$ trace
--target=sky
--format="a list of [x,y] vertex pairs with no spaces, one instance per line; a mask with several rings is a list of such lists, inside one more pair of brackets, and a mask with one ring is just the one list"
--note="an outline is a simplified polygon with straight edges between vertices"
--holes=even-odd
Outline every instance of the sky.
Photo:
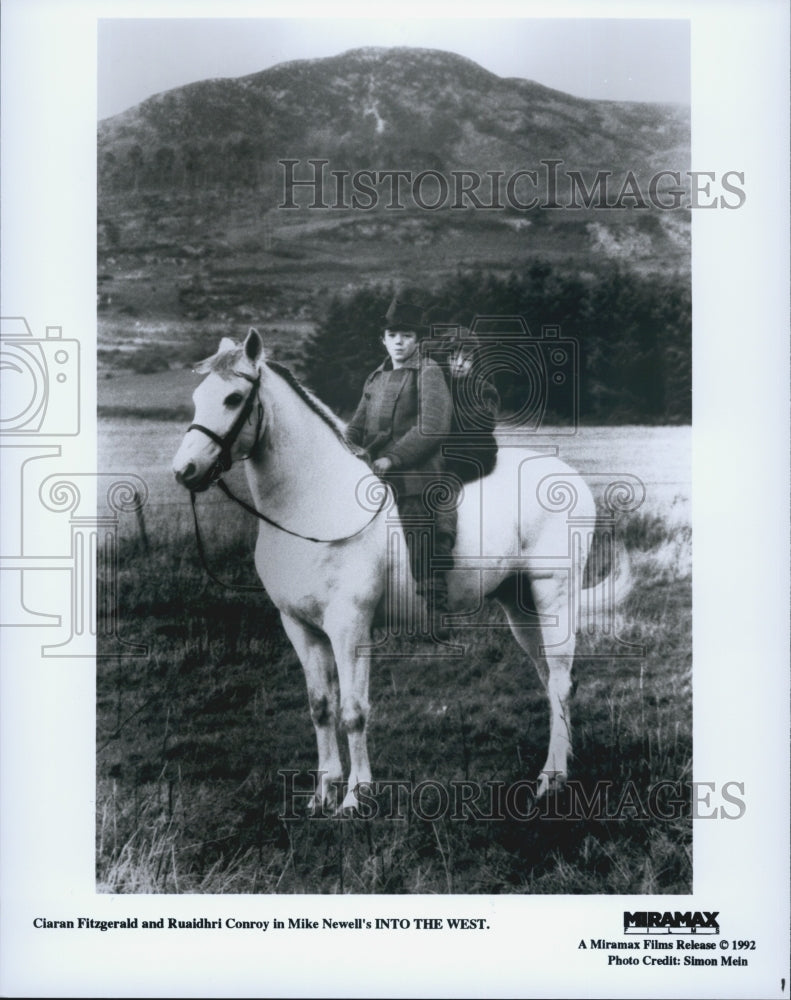
[[114,115],[157,93],[203,79],[245,76],[286,61],[331,56],[359,46],[411,46],[442,49],[466,56],[499,76],[527,78],[582,98],[689,103],[690,91],[689,22],[669,19],[597,19],[459,18],[436,19],[318,18],[188,18],[134,18],[100,19],[98,29],[98,118]]

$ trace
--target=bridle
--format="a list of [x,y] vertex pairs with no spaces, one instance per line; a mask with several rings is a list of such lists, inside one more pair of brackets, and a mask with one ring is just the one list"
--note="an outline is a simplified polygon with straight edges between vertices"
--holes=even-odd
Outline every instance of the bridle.
[[[349,535],[333,538],[316,538],[287,528],[235,495],[221,477],[223,472],[228,471],[233,463],[231,452],[257,400],[259,409],[254,440],[243,460],[249,458],[259,441],[263,417],[263,406],[258,395],[261,377],[260,371],[253,377],[243,372],[234,371],[234,374],[250,382],[250,390],[240,411],[226,434],[222,436],[201,424],[191,423],[187,430],[198,430],[220,447],[220,452],[211,472],[210,485],[217,485],[226,496],[252,515],[286,534],[311,542],[328,544],[350,540],[363,532],[375,519],[384,508],[388,498],[386,489],[382,491],[382,500],[367,522],[360,528]],[[239,586],[225,583],[214,576],[208,566],[199,527],[196,506],[196,491],[190,491],[191,501],[198,551],[205,570],[212,580],[225,586],[245,590],[257,590],[261,588]]]
[[260,371],[254,377],[242,372],[235,371],[234,374],[248,381],[251,386],[243,406],[229,429],[223,437],[203,425],[195,423],[190,424],[187,430],[197,430],[205,435],[220,447],[220,453],[213,469],[211,482],[218,481],[222,473],[230,469],[233,461],[231,455],[232,449],[257,400],[259,408],[256,429],[253,443],[245,458],[249,457],[258,442],[263,418],[263,408],[258,393],[261,378]]

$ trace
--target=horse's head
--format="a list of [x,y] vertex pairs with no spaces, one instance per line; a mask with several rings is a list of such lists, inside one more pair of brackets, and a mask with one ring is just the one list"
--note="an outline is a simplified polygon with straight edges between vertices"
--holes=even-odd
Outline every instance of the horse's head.
[[261,337],[255,329],[251,329],[242,347],[227,338],[222,339],[217,353],[196,367],[197,372],[207,374],[193,394],[195,416],[173,460],[173,471],[178,482],[192,492],[200,492],[206,489],[237,460],[247,458],[255,447],[263,430],[264,409],[259,394],[263,348]]

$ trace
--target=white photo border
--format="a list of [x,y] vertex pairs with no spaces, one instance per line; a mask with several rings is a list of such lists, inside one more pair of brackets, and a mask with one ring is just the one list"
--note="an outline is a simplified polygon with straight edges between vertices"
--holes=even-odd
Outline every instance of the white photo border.
[[[788,8],[781,2],[597,3],[489,4],[489,16],[689,18],[692,27],[692,169],[744,172],[747,200],[740,210],[692,213],[693,312],[694,778],[708,782],[743,781],[748,810],[739,822],[694,822],[694,891],[690,897],[288,897],[120,897],[95,894],[95,660],[41,657],[39,629],[2,629],[2,991],[5,995],[100,996],[656,996],[781,997],[788,968],[789,885],[788,714],[788,223]],[[2,17],[2,316],[24,316],[35,338],[52,326],[80,342],[80,434],[57,439],[64,467],[76,474],[95,471],[95,366],[96,18],[260,16],[258,3],[5,0]],[[708,969],[690,969],[673,976],[595,964],[576,948],[580,939],[615,934],[624,909],[717,909],[730,937],[757,939],[759,950],[750,966],[715,980]],[[294,932],[273,938],[225,931],[210,941],[199,933],[155,936],[34,929],[35,918],[225,915],[254,920],[287,910],[291,916],[484,916],[492,928],[474,940],[444,932],[415,936],[342,937]],[[319,4],[266,5],[266,16],[326,16]],[[428,5],[401,3],[398,17],[422,16]],[[431,5],[432,16],[459,17],[455,8]],[[3,480],[4,507],[19,484]],[[39,586],[57,589],[44,573]],[[349,3],[342,16],[361,16]]]

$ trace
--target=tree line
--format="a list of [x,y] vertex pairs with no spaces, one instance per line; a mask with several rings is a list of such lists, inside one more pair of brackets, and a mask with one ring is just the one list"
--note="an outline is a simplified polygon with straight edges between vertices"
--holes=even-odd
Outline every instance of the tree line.
[[198,192],[208,186],[219,186],[242,190],[255,190],[261,185],[264,174],[262,166],[264,151],[260,145],[244,136],[223,141],[206,137],[200,142],[159,146],[146,150],[139,142],[116,151],[106,150],[99,157],[99,186],[106,195],[142,191]]
[[[616,265],[597,275],[581,275],[538,260],[521,273],[501,276],[480,270],[461,270],[433,290],[414,287],[399,290],[425,306],[427,320],[436,332],[456,326],[477,329],[483,352],[492,354],[489,364],[506,412],[519,411],[526,403],[525,394],[544,393],[545,422],[580,420],[590,423],[686,423],[691,421],[691,288],[689,274],[642,275]],[[319,396],[339,412],[347,415],[357,403],[365,376],[385,358],[381,340],[385,312],[394,292],[394,285],[373,285],[331,297],[312,337],[306,342],[303,369],[306,380]],[[517,361],[502,362],[507,352]]]

